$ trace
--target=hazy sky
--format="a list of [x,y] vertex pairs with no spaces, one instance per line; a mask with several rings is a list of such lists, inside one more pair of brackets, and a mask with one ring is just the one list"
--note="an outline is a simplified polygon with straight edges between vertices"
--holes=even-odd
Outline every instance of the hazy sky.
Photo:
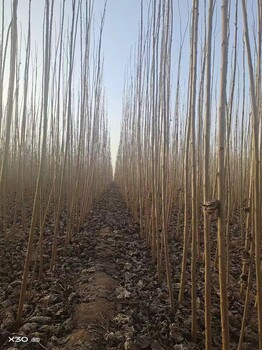
[[[137,40],[140,8],[140,0],[108,0],[107,5],[106,17],[103,38],[104,64],[104,78],[106,90],[108,106],[108,115],[110,127],[112,156],[114,161],[116,156],[120,133],[120,128],[122,108],[122,94],[124,82],[124,77],[125,69],[129,61],[131,49]],[[104,0],[95,0],[96,9],[95,7],[96,18],[99,13],[99,8],[101,9],[104,4]]]
[[[140,19],[141,0],[108,0],[107,3],[106,17],[103,37],[104,65],[104,77],[106,92],[108,99],[108,115],[111,133],[111,147],[113,164],[116,157],[119,140],[122,108],[122,95],[124,84],[125,69],[129,67],[131,52],[133,55],[138,39],[138,31]],[[188,0],[179,1],[181,13],[183,14],[182,19],[182,27],[185,28],[188,18]],[[95,0],[95,17],[99,19],[99,14],[102,10],[104,5],[104,0]],[[147,7],[151,0],[143,0],[143,5],[144,15],[146,18]],[[177,0],[174,3],[174,17],[178,18],[178,3]],[[179,21],[175,22],[174,27],[178,34]],[[179,38],[174,36],[174,43],[178,44]],[[177,57],[174,57],[174,62],[177,62]]]
[[[104,58],[104,82],[107,98],[108,112],[108,116],[110,128],[112,157],[114,162],[116,155],[119,140],[122,106],[122,95],[125,71],[130,61],[130,54],[135,47],[137,41],[140,16],[140,6],[141,0],[107,0],[107,6],[102,47]],[[188,23],[191,4],[191,0],[174,0],[174,21],[173,44],[172,71],[173,82],[175,81],[176,75],[178,55],[178,49],[180,42],[180,20],[183,33]],[[32,0],[32,48],[38,43],[38,50],[41,50],[42,40],[42,27],[44,12],[45,0]],[[189,37],[187,32],[182,56],[181,77],[181,88],[182,94],[186,97],[188,78],[189,54]],[[28,18],[28,0],[18,0],[18,20],[20,31],[22,30],[23,34],[21,38],[22,42],[25,43],[26,31],[26,26]],[[214,17],[214,31],[216,46],[220,50],[220,6],[221,0],[218,0],[216,10]],[[204,34],[204,24],[203,17],[204,5],[204,0],[200,0],[200,6],[199,43],[200,51],[203,46]],[[95,7],[94,16],[96,29],[99,29],[101,14],[105,0],[94,0]],[[60,0],[55,0],[55,13],[56,18],[54,29],[58,31],[59,19]],[[214,76],[215,82],[219,77],[219,70],[220,52],[215,57],[215,67]],[[10,22],[9,14],[12,0],[2,0],[7,4],[6,9],[6,27]],[[66,0],[67,7],[66,16],[70,18],[71,0]],[[239,6],[239,31],[241,32],[242,13],[240,3]],[[249,0],[247,3],[252,15],[252,8],[257,1]],[[234,18],[231,18],[230,24],[231,38],[234,31]],[[145,13],[150,0],[142,0]],[[79,64],[74,71],[75,76],[79,75]],[[233,9],[235,1],[231,1],[231,10]],[[179,3],[181,16],[179,17],[178,8]]]
[[[107,5],[106,18],[103,38],[104,58],[105,58],[104,75],[106,91],[108,98],[108,114],[111,133],[111,146],[113,162],[116,156],[120,133],[120,127],[122,108],[122,94],[124,83],[124,75],[130,61],[130,54],[134,52],[138,37],[138,31],[140,19],[140,14],[141,0],[108,0]],[[184,26],[188,18],[188,0],[182,0],[180,5],[184,20],[182,21]],[[104,0],[95,0],[96,10],[96,17],[104,4]],[[143,0],[145,14],[150,0]],[[178,11],[176,4],[173,11]],[[175,37],[174,41],[179,41]],[[178,21],[175,25],[178,26]]]

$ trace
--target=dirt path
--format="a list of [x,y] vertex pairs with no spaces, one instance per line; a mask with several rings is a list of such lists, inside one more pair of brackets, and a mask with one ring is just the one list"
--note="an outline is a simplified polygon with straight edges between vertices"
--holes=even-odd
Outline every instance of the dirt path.
[[[197,345],[190,343],[190,323],[188,317],[188,324],[173,323],[169,310],[167,290],[165,286],[159,286],[156,280],[156,275],[149,251],[140,235],[138,227],[131,216],[117,189],[113,187],[104,196],[94,210],[92,215],[97,233],[94,238],[94,246],[88,269],[83,270],[75,288],[80,297],[79,303],[75,306],[72,319],[74,328],[66,338],[68,342],[58,349],[88,349],[92,350],[115,349],[135,350],[144,349],[151,350],[178,349],[200,349]],[[82,235],[89,235],[83,231],[74,238],[74,244],[78,245],[78,240],[82,241]],[[184,321],[185,314],[179,318]]]
[[[74,310],[73,317],[74,329],[70,335],[67,343],[65,347],[69,349],[76,348],[81,348],[100,349],[104,348],[103,335],[106,326],[109,320],[112,320],[116,313],[116,307],[113,295],[119,284],[116,279],[115,279],[105,272],[105,266],[99,262],[102,261],[107,263],[110,259],[110,254],[115,254],[115,246],[107,242],[112,240],[112,233],[108,227],[106,227],[99,232],[97,245],[95,249],[97,256],[94,262],[94,266],[81,272],[83,276],[90,276],[87,282],[81,281],[77,284],[76,288],[79,295],[83,300],[83,302],[79,303]],[[115,268],[115,264],[113,262],[109,264],[112,273]]]

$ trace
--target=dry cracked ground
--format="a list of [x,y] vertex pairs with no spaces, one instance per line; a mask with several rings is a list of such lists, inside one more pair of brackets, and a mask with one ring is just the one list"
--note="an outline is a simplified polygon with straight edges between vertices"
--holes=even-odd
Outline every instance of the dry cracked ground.
[[[21,282],[22,270],[26,247],[26,238],[19,236],[8,241],[1,239],[0,244],[1,283],[0,288],[0,349],[42,349],[139,350],[177,350],[204,349],[203,278],[203,266],[198,266],[200,271],[198,298],[198,340],[196,344],[191,342],[190,329],[191,325],[190,308],[190,281],[186,285],[184,305],[176,305],[176,312],[173,317],[170,313],[166,284],[159,285],[149,249],[139,231],[139,227],[132,218],[116,186],[112,184],[91,212],[83,228],[73,237],[72,242],[66,251],[61,249],[54,273],[47,272],[41,281],[36,280],[31,287],[31,291],[24,309],[24,322],[18,326],[15,322],[15,318]],[[244,303],[239,300],[236,289],[231,288],[232,300],[230,313],[232,349],[236,349]],[[182,250],[182,241],[175,238],[171,247],[171,260],[174,267],[173,274],[175,296],[177,297],[179,288],[179,280]],[[214,295],[213,320],[213,349],[221,349],[221,344],[218,297]],[[243,349],[250,350],[257,350],[256,321],[251,316],[248,321],[249,326]],[[47,268],[51,246],[48,231],[45,238],[46,250],[45,259]],[[28,338],[28,343],[7,341],[14,335]],[[40,338],[40,343],[30,341],[33,337]],[[254,326],[252,331],[252,321]]]

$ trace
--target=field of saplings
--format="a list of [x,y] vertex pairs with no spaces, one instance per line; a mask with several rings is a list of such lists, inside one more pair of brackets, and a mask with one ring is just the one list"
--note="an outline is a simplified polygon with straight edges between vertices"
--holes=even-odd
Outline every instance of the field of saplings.
[[[44,12],[35,14],[34,0],[1,1],[0,20],[0,349],[161,350],[262,350],[262,266],[261,262],[262,200],[262,0],[188,0],[186,15],[184,0],[140,0],[137,21],[138,34],[136,43],[130,42],[131,52],[121,96],[122,110],[120,140],[115,158],[112,152],[112,127],[108,118],[107,87],[104,81],[104,32],[108,8],[113,0],[101,1],[102,11],[96,12],[96,0],[38,0]],[[43,19],[36,29],[33,19],[36,15]],[[31,38],[36,31],[41,33],[39,43]]]

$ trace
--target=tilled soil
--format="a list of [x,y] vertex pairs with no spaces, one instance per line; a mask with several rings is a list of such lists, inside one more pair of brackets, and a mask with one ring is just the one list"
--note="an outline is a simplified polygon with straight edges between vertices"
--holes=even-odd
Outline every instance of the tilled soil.
[[[175,316],[170,314],[167,288],[165,284],[159,285],[149,246],[148,248],[116,186],[112,185],[95,206],[81,231],[74,236],[70,245],[66,251],[59,249],[59,257],[53,274],[46,272],[43,281],[34,281],[30,295],[30,301],[25,305],[23,325],[16,325],[15,320],[21,281],[23,262],[26,246],[26,239],[19,238],[8,241],[0,240],[1,273],[4,278],[0,286],[0,338],[2,349],[20,348],[29,349],[44,349],[137,350],[141,349],[152,350],[177,350],[204,349],[204,336],[203,263],[198,263],[198,339],[196,344],[191,341],[190,285],[189,264],[188,269],[188,279],[186,284],[184,305],[176,305]],[[229,291],[232,350],[237,348],[237,343],[240,330],[243,305],[238,293],[237,281],[233,280],[232,287]],[[220,317],[217,273],[214,269],[212,289],[213,303],[212,313],[213,349],[221,349]],[[174,237],[170,248],[175,298],[177,299],[179,288],[180,269],[182,253],[182,238],[178,239]],[[243,350],[257,350],[256,322],[251,317]],[[9,336],[21,336],[28,337],[28,342],[8,342]],[[50,250],[46,239],[48,253],[45,257],[48,262]],[[40,339],[40,343],[34,342],[32,337]]]

